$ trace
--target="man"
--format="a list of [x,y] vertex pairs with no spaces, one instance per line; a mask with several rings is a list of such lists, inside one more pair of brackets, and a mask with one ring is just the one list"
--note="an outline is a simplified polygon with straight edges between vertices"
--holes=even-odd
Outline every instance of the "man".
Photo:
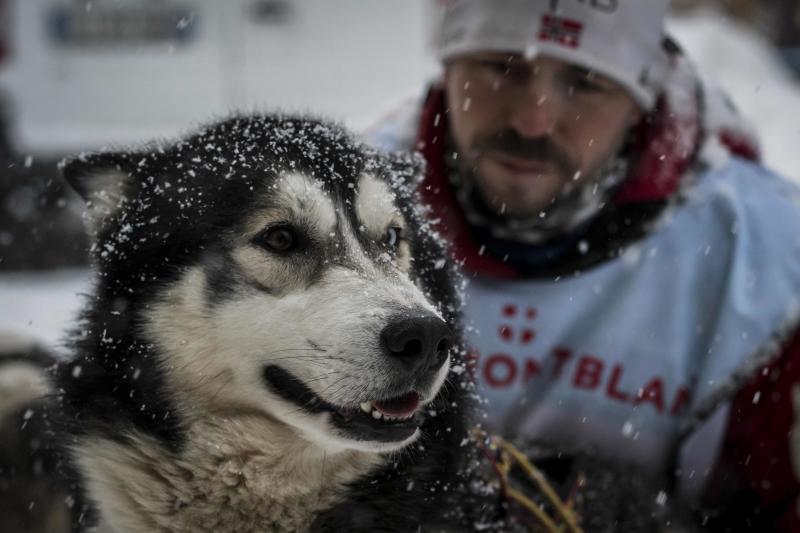
[[617,465],[629,465],[665,490],[659,498],[680,496],[707,503],[702,520],[719,528],[800,529],[800,450],[791,431],[797,417],[791,401],[800,397],[800,194],[796,187],[756,164],[758,148],[726,99],[699,82],[681,51],[663,32],[667,0],[454,0],[442,3],[436,43],[444,74],[414,110],[400,110],[371,132],[372,141],[386,149],[419,149],[427,161],[427,176],[420,189],[436,225],[450,241],[467,277],[465,315],[476,360],[474,371],[480,393],[487,398],[485,428],[517,441],[542,444],[559,453],[590,453]]

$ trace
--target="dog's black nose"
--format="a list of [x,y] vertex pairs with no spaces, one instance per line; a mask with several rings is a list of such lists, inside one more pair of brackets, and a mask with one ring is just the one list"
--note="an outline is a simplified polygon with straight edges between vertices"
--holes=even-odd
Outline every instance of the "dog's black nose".
[[436,370],[443,364],[447,357],[448,352],[453,343],[453,333],[444,321],[433,315],[413,317],[403,317],[392,320],[381,332],[381,340],[389,355],[395,360],[400,362],[407,371],[414,372],[420,369],[431,370]]

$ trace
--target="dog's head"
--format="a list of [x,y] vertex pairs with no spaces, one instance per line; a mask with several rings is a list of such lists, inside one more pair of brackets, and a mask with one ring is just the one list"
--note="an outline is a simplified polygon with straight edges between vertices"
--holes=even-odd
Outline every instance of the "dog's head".
[[212,414],[233,417],[241,413],[266,417],[327,448],[384,451],[400,449],[418,437],[424,405],[435,398],[446,379],[457,345],[448,323],[456,315],[450,266],[439,241],[426,225],[414,192],[421,166],[412,158],[380,155],[356,143],[338,127],[300,117],[231,118],[177,144],[128,153],[102,153],[70,159],[63,168],[66,179],[87,201],[87,222],[94,239],[92,249],[98,272],[97,296],[88,318],[97,325],[80,342],[103,354],[80,371],[87,377],[110,374],[123,383],[114,404],[119,405],[129,393],[132,412],[141,403],[140,424],[157,424],[174,408],[184,423]]

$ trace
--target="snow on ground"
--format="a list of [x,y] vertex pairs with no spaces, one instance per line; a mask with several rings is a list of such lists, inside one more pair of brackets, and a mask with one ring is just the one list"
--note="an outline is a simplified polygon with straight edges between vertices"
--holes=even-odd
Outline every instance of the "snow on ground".
[[63,342],[65,331],[74,325],[78,310],[83,300],[81,295],[89,293],[90,283],[90,272],[85,269],[71,269],[52,272],[30,273],[9,273],[0,275],[0,333],[9,332],[34,338],[61,353],[65,353]]
[[[767,165],[800,181],[800,106],[800,84],[794,80],[764,39],[737,23],[713,11],[696,11],[689,17],[672,19],[669,24],[672,33],[694,59],[703,73],[727,90],[745,115],[751,119],[761,136]],[[43,273],[0,274],[0,331],[10,330],[35,336],[52,347],[59,348],[65,331],[73,322],[81,302],[79,295],[89,291],[89,272],[83,269]],[[406,86],[423,86],[425,80],[421,76],[419,80],[409,79]],[[364,92],[370,92],[369,72],[365,69]],[[420,39],[419,27],[409,30],[409,38]],[[348,122],[363,124],[364,116],[353,116]],[[394,52],[399,49],[396,42],[392,44]],[[308,108],[314,108],[314,102],[307,102]],[[329,108],[333,103],[329,101],[323,104]],[[297,68],[287,63],[286,68]],[[371,47],[381,43],[371,43]]]

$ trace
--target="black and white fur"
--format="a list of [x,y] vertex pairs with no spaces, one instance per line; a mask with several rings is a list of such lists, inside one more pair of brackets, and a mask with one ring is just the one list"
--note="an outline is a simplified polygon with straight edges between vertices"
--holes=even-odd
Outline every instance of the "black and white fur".
[[48,372],[57,362],[57,358],[34,339],[11,331],[0,331],[0,530],[4,533],[68,533],[71,529],[74,507],[79,506],[73,495],[74,488],[56,445],[58,439],[50,421],[45,398],[53,392],[48,379]]
[[[261,116],[227,119],[177,143],[134,152],[111,152],[73,158],[62,167],[67,181],[87,200],[87,217],[97,275],[95,289],[74,336],[75,358],[58,369],[56,380],[72,458],[79,469],[90,506],[81,515],[83,527],[114,531],[411,531],[461,527],[448,515],[463,488],[461,442],[466,438],[464,366],[457,322],[457,301],[452,267],[439,240],[427,226],[413,190],[421,169],[411,158],[373,153],[333,125],[298,117]],[[374,405],[397,397],[414,407],[414,390],[422,401],[410,420],[387,420]]]

